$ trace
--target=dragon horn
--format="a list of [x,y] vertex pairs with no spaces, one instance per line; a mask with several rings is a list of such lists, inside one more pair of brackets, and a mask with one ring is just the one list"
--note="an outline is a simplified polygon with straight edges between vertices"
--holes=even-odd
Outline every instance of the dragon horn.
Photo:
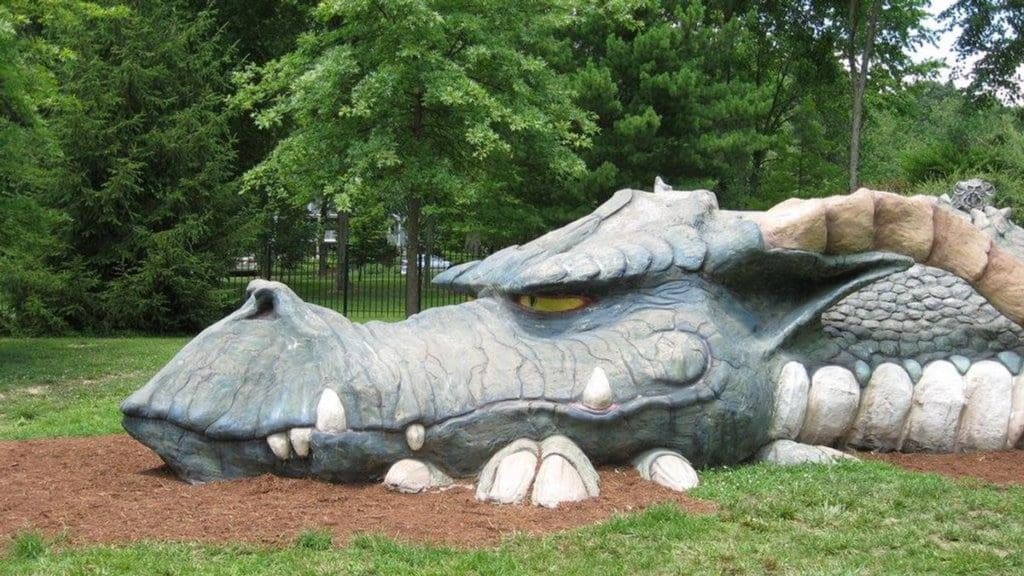
[[807,200],[793,199],[781,203],[765,212],[752,215],[762,234],[766,248],[800,250],[826,254],[849,254],[873,251],[891,252],[909,256],[919,263],[945,270],[967,281],[1001,313],[1019,325],[1024,325],[1024,263],[1011,253],[995,244],[987,235],[932,197],[922,196],[909,197],[863,188],[850,195]]

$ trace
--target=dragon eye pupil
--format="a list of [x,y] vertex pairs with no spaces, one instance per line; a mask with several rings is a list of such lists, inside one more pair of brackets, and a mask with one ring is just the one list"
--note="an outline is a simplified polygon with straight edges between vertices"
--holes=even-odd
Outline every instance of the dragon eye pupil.
[[516,296],[513,300],[520,306],[535,312],[548,313],[557,313],[574,311],[585,307],[592,301],[585,296],[571,295],[548,296],[544,295],[525,294]]

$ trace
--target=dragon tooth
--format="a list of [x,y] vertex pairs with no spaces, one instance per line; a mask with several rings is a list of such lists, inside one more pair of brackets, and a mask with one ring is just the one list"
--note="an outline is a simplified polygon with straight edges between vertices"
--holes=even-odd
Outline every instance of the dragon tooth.
[[281,432],[267,436],[267,444],[276,457],[282,460],[287,460],[290,456],[291,449],[287,433]]
[[385,476],[384,485],[386,489],[404,493],[418,493],[430,488],[450,486],[453,482],[451,478],[431,464],[411,459],[402,459],[391,466]]
[[784,366],[776,380],[776,385],[772,420],[769,430],[769,436],[773,439],[795,439],[799,433],[805,418],[810,381],[806,368],[799,362],[791,361]]
[[296,456],[303,458],[309,457],[310,449],[310,443],[312,432],[312,428],[294,428],[289,431],[288,436]]
[[583,392],[582,401],[585,406],[594,410],[605,410],[611,406],[613,400],[613,396],[609,381],[605,372],[599,365],[593,371]]
[[1003,449],[1007,441],[1007,429],[1011,413],[1013,377],[1002,363],[990,360],[984,360],[971,365],[965,376],[965,404],[960,416],[955,447],[955,451],[996,450]]
[[848,370],[840,366],[829,365],[819,369],[812,375],[804,421],[797,439],[800,443],[830,445],[845,435],[854,421],[860,400],[861,391],[854,375]]
[[876,368],[862,394],[856,418],[847,440],[849,445],[864,449],[888,451],[896,448],[908,413],[911,407],[913,392],[913,383],[908,373],[898,364],[886,362]]
[[325,389],[322,393],[317,408],[316,429],[321,431],[331,433],[340,433],[347,430],[347,426],[345,410],[337,393],[330,389]]
[[697,473],[689,462],[681,454],[665,449],[654,449],[646,452],[634,459],[634,465],[642,478],[678,492],[683,492],[698,486],[699,480]]
[[1012,449],[1016,447],[1021,447],[1021,439],[1024,438],[1024,375],[1013,377],[1013,387],[1011,405],[1011,414],[1008,423],[1008,435],[1006,449]]
[[905,452],[951,452],[954,447],[958,420],[965,403],[966,386],[963,378],[953,364],[944,360],[936,360],[927,365],[920,380],[914,388],[911,407],[902,434],[901,444],[899,450]]
[[421,424],[412,424],[406,429],[405,433],[408,446],[414,451],[418,450],[423,447],[425,436],[425,427]]

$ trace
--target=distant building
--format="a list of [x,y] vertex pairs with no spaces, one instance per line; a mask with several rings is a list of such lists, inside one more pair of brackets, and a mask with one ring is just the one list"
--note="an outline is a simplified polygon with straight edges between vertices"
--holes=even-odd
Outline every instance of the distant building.
[[393,221],[386,237],[387,242],[400,250],[404,249],[406,242],[406,233],[404,229],[404,217],[397,214],[390,214]]

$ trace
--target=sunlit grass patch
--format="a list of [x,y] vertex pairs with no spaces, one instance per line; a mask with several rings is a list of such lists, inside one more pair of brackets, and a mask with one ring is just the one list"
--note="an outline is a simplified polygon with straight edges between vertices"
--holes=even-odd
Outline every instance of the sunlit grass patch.
[[38,339],[0,339],[0,439],[21,439],[64,436],[84,436],[121,432],[119,404],[125,397],[148,380],[183,346],[188,338],[42,338]]

